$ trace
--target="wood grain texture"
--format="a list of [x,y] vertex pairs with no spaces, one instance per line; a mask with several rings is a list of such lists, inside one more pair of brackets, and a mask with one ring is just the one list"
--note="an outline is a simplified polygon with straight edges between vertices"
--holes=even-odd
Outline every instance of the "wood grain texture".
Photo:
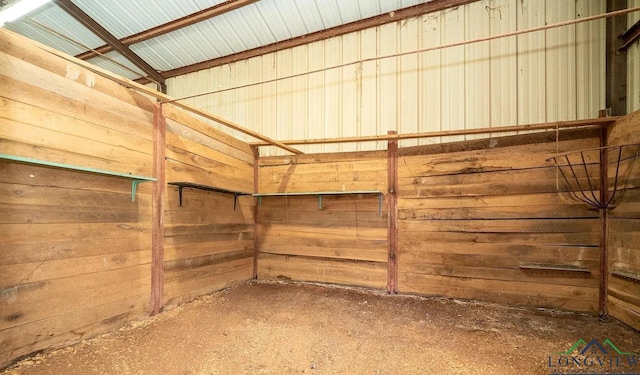
[[[556,168],[546,160],[557,152],[596,147],[599,142],[597,138],[568,139],[563,136],[560,142],[540,142],[539,138],[526,136],[508,138],[505,146],[483,149],[475,146],[468,150],[460,143],[457,151],[431,154],[418,152],[451,151],[432,147],[417,148],[399,159],[399,279],[400,292],[451,296],[519,305],[541,306],[584,311],[597,311],[598,279],[598,213],[571,198]],[[526,263],[567,264],[589,268],[589,273],[521,269],[520,264]],[[598,154],[587,155],[587,161],[595,163],[588,171],[597,177]],[[496,144],[504,143],[497,137]]]
[[235,212],[233,206],[233,195],[189,188],[183,190],[183,206],[179,206],[177,188],[169,186],[165,198],[165,256],[164,261],[165,277],[164,303],[168,309],[202,295],[251,278],[253,265],[253,198],[243,197],[238,199]]
[[[0,254],[0,268],[3,276],[0,288],[0,367],[19,356],[43,349],[63,346],[119,327],[129,321],[144,316],[148,308],[150,248],[150,186],[140,185],[136,202],[131,202],[131,182],[125,179],[10,162],[0,162],[0,204],[5,214],[0,222],[0,235],[3,239],[3,248]],[[0,99],[0,146],[4,153],[140,175],[151,175],[151,101],[144,97],[49,56],[26,48],[12,38],[0,40],[0,80],[3,90]]]
[[[621,170],[625,176],[625,183],[616,200],[615,207],[610,211],[608,223],[608,259],[609,271],[621,270],[634,273],[640,273],[640,190],[638,182],[640,178],[640,160],[627,159],[622,165]],[[640,329],[640,284],[630,279],[620,278],[609,273],[608,284],[608,302],[609,314],[636,329]],[[634,143],[640,142],[640,110],[622,118],[609,128],[608,141],[610,145]],[[616,172],[609,168],[609,176]],[[612,152],[608,157],[612,158]],[[612,182],[610,177],[610,186]]]
[[[387,202],[380,203],[379,194],[347,194],[322,196],[321,207],[317,196],[284,196],[262,197],[258,210],[258,278],[275,279],[281,277],[299,280],[386,288],[388,251],[387,228]],[[260,193],[271,190],[277,192],[295,192],[333,190],[343,191],[342,186],[362,190],[386,189],[386,157],[380,153],[359,153],[360,161],[349,154],[334,155],[300,155],[260,160],[259,177]],[[370,172],[374,182],[357,180],[354,187],[354,175],[362,176]],[[273,180],[264,182],[266,172]]]
[[307,257],[261,253],[259,259],[258,278],[269,280],[295,280],[369,287],[377,289],[386,289],[387,266],[385,262],[362,262],[353,260],[337,261],[311,257]]
[[261,161],[259,173],[259,193],[296,192],[321,191],[386,190],[386,177],[387,171],[386,158],[382,158],[380,153],[363,154],[364,158],[355,160],[347,153],[343,153],[343,160],[340,159],[340,155],[332,154],[324,161],[318,156],[298,155],[294,157],[269,158],[266,162]]
[[[167,270],[165,287],[155,282],[158,300],[171,306],[251,277],[253,233],[253,198],[238,199],[238,210],[233,212],[233,199],[228,195],[187,191],[183,208],[178,206],[176,190],[166,188],[163,180],[139,185],[135,203],[131,198],[131,180],[114,177],[0,160],[0,236],[3,240],[0,259],[0,369],[20,356],[42,350],[59,348],[113,330],[158,308],[150,305],[152,232],[156,233],[156,250],[166,250],[166,257],[158,251],[154,260]],[[239,190],[253,186],[253,157],[249,146],[170,106],[166,149],[161,139],[154,140],[153,123],[154,102],[148,97],[30,43],[13,33],[0,31],[0,148],[3,153],[124,173],[159,176],[166,166],[167,176],[210,185],[214,179]],[[155,143],[156,169],[152,170]],[[165,125],[158,121],[158,129],[164,131]],[[164,152],[173,160],[165,161]],[[168,218],[166,227],[161,220]]]
[[154,133],[153,142],[153,153],[152,157],[153,173],[156,180],[154,183],[152,193],[152,231],[151,235],[152,239],[151,248],[151,294],[150,292],[151,306],[150,313],[153,315],[160,313],[163,307],[164,281],[164,239],[165,233],[164,210],[164,196],[166,185],[165,153],[166,147],[166,121],[163,112],[163,105],[155,102],[153,114],[154,115],[153,128]]

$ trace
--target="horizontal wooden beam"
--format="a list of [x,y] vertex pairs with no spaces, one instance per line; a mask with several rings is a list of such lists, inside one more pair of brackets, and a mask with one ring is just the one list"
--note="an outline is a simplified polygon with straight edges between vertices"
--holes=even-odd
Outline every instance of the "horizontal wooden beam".
[[[432,1],[361,20],[319,31],[309,34],[274,43],[238,53],[210,60],[163,72],[164,77],[169,78],[219,66],[282,50],[291,48],[342,35],[386,24],[420,16],[426,14],[463,5],[474,2],[479,0],[432,0]],[[148,83],[143,78],[137,81],[143,83]]]
[[[260,0],[228,0],[224,2],[169,22],[121,39],[120,42],[127,46],[145,41],[177,30],[237,9],[256,2]],[[108,44],[80,54],[75,57],[85,60],[110,52],[114,48]]]
[[[529,131],[572,128],[590,126],[602,126],[610,124],[621,118],[621,116],[613,116],[609,117],[582,120],[562,121],[534,124],[485,128],[466,129],[445,131],[414,133],[353,137],[301,140],[286,140],[280,142],[286,145],[330,144],[341,143],[352,143],[376,141],[384,141],[394,139],[410,139],[429,138],[449,136],[470,135],[498,133],[521,131]],[[250,142],[249,144],[256,147],[269,146],[269,144],[257,142]]]

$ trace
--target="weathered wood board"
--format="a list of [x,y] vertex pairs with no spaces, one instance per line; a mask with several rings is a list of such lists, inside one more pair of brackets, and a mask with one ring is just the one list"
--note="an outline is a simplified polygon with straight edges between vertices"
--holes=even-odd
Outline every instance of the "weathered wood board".
[[149,186],[140,185],[136,202],[131,202],[131,184],[116,178],[9,162],[0,162],[0,198],[3,215],[0,221],[0,237],[3,243],[0,255],[0,364],[4,365],[17,357],[40,350],[64,346],[119,327],[127,322],[147,315],[149,298],[150,249],[150,205]]
[[261,253],[258,260],[259,267],[258,274],[259,279],[276,280],[288,280],[307,281],[358,286],[368,287],[378,289],[386,289],[387,262],[369,262],[353,260],[340,260],[298,256]]
[[190,188],[184,188],[182,206],[179,205],[177,187],[167,186],[167,204],[165,204],[165,244],[164,255],[165,289],[164,293],[165,305],[170,308],[196,297],[251,278],[253,267],[253,199],[248,197],[239,197],[234,211],[233,194],[206,191]]
[[[627,152],[626,159],[622,164],[620,171],[623,178],[620,182],[622,188],[614,202],[614,208],[610,211],[608,224],[609,234],[608,250],[609,254],[608,306],[610,315],[637,329],[640,329],[640,281],[614,275],[613,272],[618,271],[640,275],[640,159],[637,155],[637,149],[622,150]],[[640,142],[640,111],[637,111],[619,120],[609,128],[608,140],[610,145],[620,145]],[[614,172],[610,166],[609,173],[610,177],[614,176]],[[610,190],[613,183],[610,178]],[[615,154],[609,157],[618,158]]]
[[[348,194],[344,195],[318,195],[274,196],[262,197],[258,208],[259,236],[258,278],[299,280],[363,286],[383,289],[386,285],[386,271],[388,254],[387,227],[387,206],[379,194]],[[367,152],[360,153],[324,154],[261,158],[259,170],[259,193],[298,193],[361,190],[386,192],[386,152]]]
[[[139,184],[133,203],[131,179],[9,161],[0,160],[0,301],[0,368],[25,355],[42,350],[61,347],[112,330],[149,314],[151,281],[152,182]],[[120,173],[153,177],[153,100],[66,60],[51,54],[37,44],[0,28],[0,153]],[[252,277],[253,263],[253,198],[240,197],[234,212],[232,195],[185,189],[183,207],[179,207],[177,189],[165,188],[166,216],[165,300],[168,307]],[[164,105],[167,122],[166,167],[168,180],[197,183],[246,192],[253,192],[253,153],[250,146],[215,129],[170,105]]]
[[360,152],[353,155],[349,153],[330,154],[302,155],[262,158],[260,159],[259,180],[259,193],[334,191],[380,190],[384,192],[386,188],[386,152]]
[[[165,279],[164,302],[167,309],[196,297],[251,278],[253,269],[253,198],[246,196],[238,196],[234,210],[234,193],[209,191],[188,187],[182,189],[182,205],[180,205],[178,187],[168,184],[165,193],[165,204],[164,273]],[[253,152],[250,146],[169,105],[165,105],[163,114],[167,117],[166,150],[166,182],[185,182],[238,192],[253,193]]]
[[[589,133],[578,133],[573,141],[560,131],[559,142],[551,142],[544,134],[497,138],[493,144],[497,147],[482,148],[473,146],[466,150],[464,142],[448,147],[424,146],[399,153],[399,292],[484,300],[517,305],[540,306],[594,312],[597,308],[599,259],[598,254],[598,212],[571,197],[558,170],[548,158],[558,153],[598,146],[598,140]],[[588,272],[526,269],[520,267],[524,264],[571,266],[583,268]],[[597,155],[588,154],[589,174],[598,176]],[[581,181],[586,182],[584,172]]]
[[[139,184],[135,203],[131,198],[131,180],[122,178],[0,160],[0,237],[2,241],[0,259],[0,368],[20,356],[44,349],[61,347],[119,327],[127,322],[147,315],[149,307],[150,259],[151,183]],[[32,42],[2,29],[0,33],[0,146],[0,153],[121,173],[151,176],[152,128],[152,102],[147,98],[75,65],[44,52]]]

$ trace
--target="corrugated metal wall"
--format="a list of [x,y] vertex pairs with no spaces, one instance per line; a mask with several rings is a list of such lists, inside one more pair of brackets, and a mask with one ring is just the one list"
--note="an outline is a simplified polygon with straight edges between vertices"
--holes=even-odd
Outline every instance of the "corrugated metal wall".
[[[193,104],[279,140],[340,137],[385,134],[390,130],[407,133],[521,124],[597,117],[599,109],[604,108],[605,20],[600,20],[571,26],[485,42],[398,57],[365,62],[273,82],[235,89],[189,100]],[[524,29],[605,12],[605,0],[482,0],[469,5],[361,31],[168,80],[169,94],[178,97],[220,89],[225,89],[366,59]],[[306,152],[325,152],[382,149],[386,148],[386,141],[355,144],[315,145],[300,148]],[[437,142],[441,139],[403,141],[401,146]],[[273,155],[277,150],[264,148],[261,155]],[[451,136],[447,141],[465,138]]]
[[[638,110],[640,110],[640,41],[636,41],[627,51],[628,67],[627,102],[628,113]],[[628,27],[630,27],[640,20],[640,12],[634,12],[629,14],[628,19]],[[628,8],[640,7],[640,0],[628,0]]]

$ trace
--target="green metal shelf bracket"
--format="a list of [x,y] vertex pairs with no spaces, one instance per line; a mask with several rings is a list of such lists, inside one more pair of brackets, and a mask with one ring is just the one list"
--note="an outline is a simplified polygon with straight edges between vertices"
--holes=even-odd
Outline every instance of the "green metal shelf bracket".
[[137,191],[137,187],[139,183],[145,182],[147,181],[141,180],[132,180],[131,185],[132,183],[131,192],[131,201],[135,203],[135,199]]

